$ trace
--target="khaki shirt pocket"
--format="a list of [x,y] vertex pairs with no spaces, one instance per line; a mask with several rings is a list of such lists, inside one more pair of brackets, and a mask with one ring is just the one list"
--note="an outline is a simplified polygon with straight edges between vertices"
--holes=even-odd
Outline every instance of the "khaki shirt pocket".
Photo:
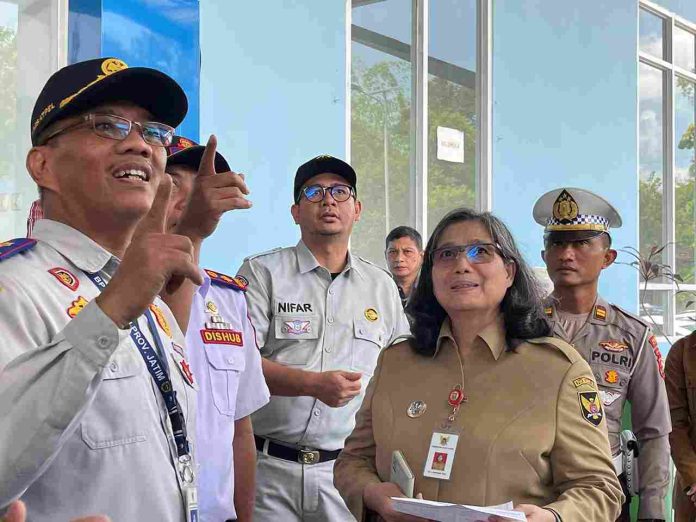
[[377,362],[378,357],[385,341],[385,335],[381,329],[381,323],[371,322],[362,317],[354,318],[351,358],[351,370],[359,372],[371,376],[374,372]]
[[321,331],[320,316],[316,314],[284,314],[274,316],[274,332],[276,341],[271,359],[281,364],[296,366],[306,366],[316,349],[316,342]]
[[245,369],[245,359],[242,347],[231,347],[227,345],[205,345],[205,351],[212,391],[213,401],[218,410],[222,415],[234,417],[236,410],[236,401],[241,372]]
[[150,378],[142,360],[135,359],[140,355],[117,349],[110,361],[103,370],[103,379],[93,401],[87,410],[81,421],[81,434],[84,443],[92,450],[98,450],[144,442],[147,438],[148,428],[152,423],[152,414],[144,397],[152,394]]

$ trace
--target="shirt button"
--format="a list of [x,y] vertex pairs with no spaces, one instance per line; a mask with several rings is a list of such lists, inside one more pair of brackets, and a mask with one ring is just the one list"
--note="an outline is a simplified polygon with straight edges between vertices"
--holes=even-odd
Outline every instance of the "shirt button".
[[229,358],[228,357],[227,362],[230,364],[234,363],[234,359],[233,358]]
[[334,322],[334,318],[332,317],[330,317],[327,319],[328,323],[332,323]]
[[327,347],[325,347],[325,352],[330,353],[332,350],[333,349],[329,346]]
[[359,331],[360,334],[364,334],[364,329],[362,328],[360,328]]
[[109,346],[110,342],[109,338],[106,336],[99,336],[97,340],[99,346],[103,348]]
[[319,415],[320,417],[320,410],[316,409],[313,411],[313,415],[318,417]]
[[329,289],[329,292],[327,292],[331,295],[335,295],[333,294],[335,293],[333,289]]
[[109,369],[113,372],[117,372],[118,370],[118,364],[114,361],[112,361],[109,366]]

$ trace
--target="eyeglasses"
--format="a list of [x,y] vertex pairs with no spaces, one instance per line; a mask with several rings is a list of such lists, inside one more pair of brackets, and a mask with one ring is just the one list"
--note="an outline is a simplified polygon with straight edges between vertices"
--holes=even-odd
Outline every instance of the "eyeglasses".
[[82,117],[80,121],[74,124],[58,130],[42,140],[42,144],[46,143],[51,139],[62,133],[79,127],[85,125],[90,125],[93,132],[98,136],[121,141],[126,139],[135,125],[144,141],[149,144],[155,146],[165,147],[169,146],[172,142],[174,134],[174,128],[162,123],[154,122],[135,122],[119,116],[108,114],[100,114],[90,113]]
[[328,191],[336,202],[346,202],[350,197],[355,195],[355,192],[353,188],[347,185],[336,185],[329,187],[324,187],[320,185],[313,185],[303,188],[302,192],[307,200],[314,203],[321,202],[325,197],[325,195]]
[[461,253],[465,254],[468,262],[475,264],[484,264],[493,261],[497,252],[503,258],[500,248],[497,244],[489,243],[476,243],[474,244],[449,246],[436,249],[431,253],[431,259],[434,266],[451,266],[455,264]]

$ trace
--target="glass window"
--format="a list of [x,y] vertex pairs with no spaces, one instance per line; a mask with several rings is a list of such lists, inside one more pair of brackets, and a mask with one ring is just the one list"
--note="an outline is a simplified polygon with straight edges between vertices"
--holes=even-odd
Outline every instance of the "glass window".
[[[480,0],[352,0],[351,53],[351,160],[360,174],[359,197],[363,202],[363,215],[353,234],[352,248],[373,261],[384,262],[384,238],[392,228],[402,225],[415,226],[426,237],[442,216],[452,208],[465,205],[475,207],[477,202],[477,150],[479,130],[479,97],[477,93],[477,25]],[[419,32],[413,12],[427,12],[428,30]],[[425,85],[416,75],[420,62],[427,64]],[[427,156],[421,161],[420,152],[427,148]],[[420,201],[425,205],[421,215]]]
[[477,137],[476,68],[476,0],[441,0],[430,3],[429,22],[428,109],[428,234],[430,234],[441,218],[451,209],[462,206],[476,207],[476,141]]
[[[694,145],[696,140],[694,91],[696,87],[696,79],[693,75],[696,56],[696,39],[688,21],[678,18],[662,8],[652,5],[650,9],[660,11],[661,17],[640,7],[640,49],[644,54],[639,57],[639,115],[640,253],[645,259],[660,247],[660,255],[651,257],[653,262],[662,263],[674,273],[676,277],[649,277],[647,282],[641,280],[641,314],[653,324],[658,332],[677,337],[688,335],[696,326],[694,303],[696,299],[696,208],[696,153]],[[664,52],[664,48],[672,48],[672,54]],[[653,60],[654,56],[661,57],[663,62]],[[665,113],[668,107],[674,113]]]
[[674,47],[673,51],[674,57],[674,64],[692,73],[696,73],[696,36],[687,30],[675,25],[674,30]]
[[25,156],[30,147],[30,121],[33,105],[44,83],[53,72],[66,63],[66,34],[67,2],[63,0],[48,0],[41,2],[0,1],[0,238],[6,239],[26,236],[26,222],[29,206],[37,197],[36,187],[25,168]]
[[391,228],[409,223],[409,193],[411,138],[411,2],[407,0],[388,0],[381,2],[353,2],[352,16],[351,111],[351,163],[359,174],[358,197],[363,203],[363,214],[352,236],[352,248],[358,253],[376,262],[384,260],[384,240]]
[[664,23],[662,18],[644,9],[640,9],[639,22],[639,43],[640,51],[644,52],[661,59],[666,58],[663,42]]

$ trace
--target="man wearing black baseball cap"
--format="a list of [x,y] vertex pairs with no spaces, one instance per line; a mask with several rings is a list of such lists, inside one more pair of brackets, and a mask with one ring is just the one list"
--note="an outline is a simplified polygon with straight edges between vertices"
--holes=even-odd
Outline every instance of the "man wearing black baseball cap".
[[346,438],[352,431],[356,414],[381,350],[410,332],[394,281],[385,270],[351,253],[348,248],[351,231],[362,210],[356,191],[356,172],[345,161],[324,154],[310,160],[298,168],[294,183],[294,202],[290,211],[301,232],[298,245],[252,256],[245,260],[238,274],[249,281],[246,295],[250,316],[263,359],[263,371],[272,395],[270,403],[252,415],[257,453],[256,521],[349,520],[353,518],[333,485],[333,466]]
[[184,337],[170,311],[158,296],[166,288],[173,292],[185,279],[201,284],[190,239],[165,232],[171,181],[164,173],[167,146],[187,110],[186,96],[176,82],[156,69],[130,68],[114,57],[72,64],[55,73],[46,83],[35,105],[31,123],[32,148],[27,155],[27,169],[40,189],[44,218],[36,222],[32,239],[14,239],[0,245],[0,330],[4,334],[0,357],[0,507],[20,497],[27,504],[29,520],[67,520],[90,512],[104,513],[115,520],[197,521],[197,509],[192,442],[196,387],[183,351]]
[[[252,520],[255,488],[255,450],[250,414],[268,402],[269,393],[261,369],[261,358],[257,349],[244,295],[247,286],[234,278],[215,271],[200,269],[203,283],[199,288],[187,283],[188,291],[180,291],[166,299],[186,334],[188,362],[199,387],[196,429],[200,516],[203,521]],[[171,199],[168,214],[168,229],[189,237],[197,252],[203,240],[213,233],[223,213],[230,210],[250,208],[251,204],[243,175],[232,172],[226,160],[216,149],[216,139],[212,136],[205,148],[186,138],[176,136],[169,147],[166,171],[172,177],[175,189]]]

